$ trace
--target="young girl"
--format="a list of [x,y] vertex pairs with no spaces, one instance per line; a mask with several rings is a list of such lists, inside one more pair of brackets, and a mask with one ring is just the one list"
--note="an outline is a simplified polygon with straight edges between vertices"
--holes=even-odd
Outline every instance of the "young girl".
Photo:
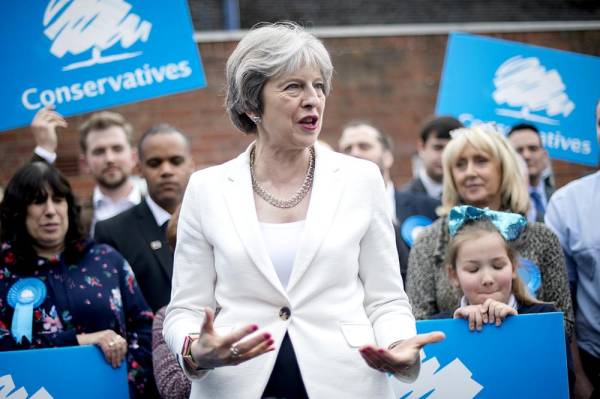
[[[518,238],[527,225],[527,221],[523,216],[513,213],[497,212],[470,206],[458,206],[451,209],[448,223],[451,237],[446,256],[446,266],[451,280],[463,293],[459,308],[453,313],[453,318],[463,318],[468,320],[470,330],[481,330],[483,325],[487,323],[500,326],[503,320],[510,315],[537,313],[556,312],[553,304],[541,302],[532,297],[517,273],[518,261],[517,254],[511,243]],[[574,377],[571,351],[567,339],[566,348],[569,388],[573,393]],[[442,314],[435,318],[443,318]]]
[[451,280],[463,293],[460,306],[454,313],[454,318],[463,318],[468,320],[470,330],[480,330],[485,323],[500,325],[507,316],[519,314],[552,312],[557,311],[552,304],[540,302],[531,296],[517,273],[518,261],[517,254],[511,244],[525,228],[527,221],[523,216],[517,214],[491,211],[470,206],[460,206],[452,209],[449,218],[449,225],[451,238],[448,248],[446,260],[447,269]]

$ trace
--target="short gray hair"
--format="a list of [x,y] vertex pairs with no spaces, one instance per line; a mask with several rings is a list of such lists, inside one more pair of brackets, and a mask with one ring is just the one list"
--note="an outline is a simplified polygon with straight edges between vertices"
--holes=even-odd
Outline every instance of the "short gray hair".
[[264,112],[261,95],[265,83],[271,78],[294,72],[304,66],[313,66],[319,69],[324,81],[324,92],[327,96],[330,91],[333,68],[329,54],[320,40],[300,26],[292,22],[280,22],[275,24],[263,23],[254,26],[252,30],[241,40],[227,61],[226,70],[227,93],[226,98],[226,110],[233,124],[244,133],[256,133],[256,125],[245,113],[250,112],[260,115]]

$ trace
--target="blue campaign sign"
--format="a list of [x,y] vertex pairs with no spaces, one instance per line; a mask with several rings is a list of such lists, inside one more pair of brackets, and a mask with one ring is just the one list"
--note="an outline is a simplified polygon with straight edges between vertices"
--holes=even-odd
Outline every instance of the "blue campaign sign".
[[157,0],[119,0],[103,1],[71,0],[25,1],[9,0],[4,6],[4,17],[0,26],[0,46],[3,56],[0,76],[2,87],[0,106],[4,111],[0,124],[0,131],[29,124],[35,112],[45,105],[54,104],[59,112],[66,116],[205,87],[206,82],[197,47],[193,39],[193,29],[186,0],[172,0],[167,3]]
[[417,321],[417,333],[443,331],[447,336],[443,342],[426,346],[424,351],[426,355],[422,362],[420,375],[413,384],[404,384],[391,377],[397,397],[402,399],[441,398],[466,399],[477,398],[529,398],[560,399],[569,397],[566,360],[566,346],[562,312],[511,316],[499,327],[492,325],[485,325],[481,332],[470,332],[466,320],[439,320]]
[[111,399],[125,399],[129,398],[127,371],[124,361],[118,369],[114,369],[105,360],[99,348],[92,346],[77,346],[71,347],[0,352],[0,398],[25,398],[30,397],[38,399],[64,398]]
[[595,124],[596,103],[600,98],[600,85],[597,78],[600,67],[600,57],[573,53],[462,33],[452,33],[449,38],[436,108],[436,114],[454,115],[467,126],[483,123],[496,123],[499,130],[506,133],[510,127],[520,123],[534,124],[539,129],[545,146],[552,158],[593,166],[598,165],[599,155]]

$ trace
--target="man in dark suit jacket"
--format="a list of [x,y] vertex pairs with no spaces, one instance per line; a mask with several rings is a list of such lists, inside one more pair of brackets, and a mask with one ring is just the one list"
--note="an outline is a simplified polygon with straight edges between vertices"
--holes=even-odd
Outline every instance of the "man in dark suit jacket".
[[550,179],[543,177],[543,173],[549,162],[548,154],[543,145],[539,130],[533,125],[525,123],[521,123],[512,127],[507,135],[509,141],[513,147],[526,163],[529,181],[530,207],[530,211],[527,216],[530,221],[544,222],[544,214],[549,200],[555,189]]
[[161,123],[143,134],[138,145],[140,159],[141,171],[148,185],[148,195],[136,206],[110,219],[96,223],[95,240],[114,246],[127,260],[133,269],[142,292],[151,308],[156,311],[167,304],[170,300],[171,282],[173,267],[173,251],[166,241],[166,228],[171,216],[180,205],[189,178],[194,169],[189,143],[185,136],[172,126]]
[[461,122],[451,116],[431,117],[424,125],[422,129],[417,143],[418,153],[422,165],[418,175],[412,180],[401,188],[401,191],[430,195],[429,196],[440,201],[442,190],[443,170],[441,161],[442,153],[450,138],[450,131],[464,126]]
[[401,191],[404,192],[418,193],[419,194],[428,195],[428,193],[420,177],[418,176],[417,176],[407,183],[401,187]]
[[340,151],[352,156],[372,161],[379,167],[385,182],[389,200],[388,209],[393,222],[396,235],[396,242],[400,263],[400,269],[403,279],[405,279],[410,249],[414,237],[406,231],[413,231],[409,227],[413,225],[417,227],[427,220],[434,221],[437,217],[435,210],[440,205],[440,201],[419,193],[403,192],[395,189],[390,176],[390,169],[394,161],[392,141],[390,137],[381,132],[368,122],[358,121],[347,124],[343,131],[338,144]]
[[[418,235],[420,228],[426,227],[425,223],[427,219],[431,222],[437,219],[436,209],[441,205],[439,200],[432,198],[425,194],[406,192],[395,190],[396,214],[396,223],[394,224],[396,236],[396,241],[400,262],[403,280],[406,284],[406,275],[410,250],[414,241]],[[403,230],[409,231],[409,234],[403,234]]]

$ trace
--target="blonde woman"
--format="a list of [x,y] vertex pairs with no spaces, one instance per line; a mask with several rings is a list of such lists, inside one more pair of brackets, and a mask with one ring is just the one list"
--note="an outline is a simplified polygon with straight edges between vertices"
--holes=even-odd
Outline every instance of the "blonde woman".
[[[416,319],[424,319],[438,313],[456,309],[460,299],[460,294],[450,281],[444,267],[444,260],[450,236],[448,229],[448,214],[455,205],[467,205],[499,211],[505,211],[526,215],[529,205],[529,198],[523,176],[519,168],[517,154],[503,136],[489,127],[474,127],[455,130],[451,141],[445,148],[442,159],[444,172],[442,205],[438,211],[441,217],[419,236],[411,250],[407,276],[407,290]],[[564,257],[558,239],[547,227],[540,223],[530,223],[515,244],[517,250],[531,268],[532,274],[539,273],[540,280],[535,289],[535,295],[541,301],[553,303],[558,310],[564,312],[567,336],[571,336],[573,331],[573,317]]]

